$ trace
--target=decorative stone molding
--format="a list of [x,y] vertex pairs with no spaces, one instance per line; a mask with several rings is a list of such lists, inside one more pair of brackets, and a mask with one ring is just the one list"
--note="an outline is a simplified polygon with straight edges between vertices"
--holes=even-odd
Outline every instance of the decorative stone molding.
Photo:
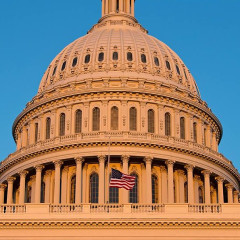
[[229,184],[225,184],[226,188],[229,190],[233,190],[233,188],[234,188],[232,184],[228,183]]
[[82,157],[76,157],[75,160],[76,164],[82,164],[84,162],[84,158]]
[[145,163],[147,164],[151,164],[153,160],[154,159],[150,156],[148,156],[144,158]]
[[219,183],[223,183],[224,182],[224,178],[219,176],[215,177],[215,180]]
[[42,165],[37,165],[36,167],[35,165],[36,172],[42,172],[42,171],[45,167]]
[[126,162],[124,163],[128,163],[130,158],[130,156],[126,155],[122,155],[122,157],[121,158],[123,163]]
[[55,166],[55,169],[57,167],[61,167],[63,163],[63,161],[59,160],[53,162]]
[[189,171],[193,171],[194,167],[193,165],[187,164],[189,165],[185,165],[184,167],[189,173]]
[[14,177],[8,177],[7,180],[8,184],[11,183],[12,183],[17,179]]
[[26,176],[29,172],[25,170],[23,170],[19,172],[20,177],[26,177]]
[[102,155],[98,156],[99,163],[105,163],[106,157],[105,155]]
[[7,184],[0,184],[0,190],[5,190],[7,186]]

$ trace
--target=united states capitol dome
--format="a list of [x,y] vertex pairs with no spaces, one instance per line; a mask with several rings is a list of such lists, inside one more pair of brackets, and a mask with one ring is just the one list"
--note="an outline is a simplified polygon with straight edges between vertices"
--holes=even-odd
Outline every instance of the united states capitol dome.
[[88,78],[97,79],[106,77],[117,78],[131,78],[131,77],[156,81],[157,83],[168,84],[189,92],[195,95],[199,94],[195,81],[185,65],[178,55],[165,44],[152,36],[148,35],[147,31],[140,25],[134,17],[134,13],[128,14],[111,11],[105,13],[98,23],[89,31],[87,35],[76,40],[61,51],[52,61],[42,79],[39,89],[39,94],[50,89],[75,82],[81,82]]
[[[143,233],[135,231],[141,228],[146,236],[141,239],[150,239],[144,228],[150,226],[159,233],[157,239],[164,239],[161,230],[167,226],[177,236],[175,229],[183,228],[188,231],[189,225],[194,231],[202,221],[199,231],[206,230],[206,222],[210,221],[209,226],[218,228],[223,217],[233,229],[238,225],[232,221],[239,211],[239,192],[240,174],[230,161],[217,151],[222,137],[222,128],[221,123],[201,97],[194,79],[180,57],[165,44],[150,35],[137,21],[134,16],[134,8],[135,0],[102,0],[102,18],[89,31],[87,35],[78,39],[66,47],[56,56],[47,69],[41,81],[38,92],[17,117],[13,125],[13,134],[17,150],[0,163],[0,216],[4,216],[6,227],[12,224],[7,220],[16,216],[18,225],[22,218],[22,232],[28,227],[32,229],[41,229],[41,236],[52,227],[62,228],[61,239],[69,239],[70,235],[87,236],[80,239],[107,239],[96,236],[108,232],[114,239],[118,233],[118,239],[135,239]],[[118,170],[118,178],[126,184],[122,176],[127,176],[135,183],[129,191],[111,187],[108,180],[114,177],[110,173],[111,169]],[[131,228],[135,238],[123,237],[122,227],[128,233]],[[94,226],[102,230],[96,232]],[[70,231],[64,231],[65,227],[69,227]],[[114,233],[109,230],[120,230]],[[233,202],[238,207],[236,211]],[[8,215],[14,213],[21,215]]]

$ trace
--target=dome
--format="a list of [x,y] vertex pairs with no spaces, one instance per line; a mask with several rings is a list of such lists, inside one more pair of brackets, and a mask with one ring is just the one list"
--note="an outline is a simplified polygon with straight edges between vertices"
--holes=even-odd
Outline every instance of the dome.
[[195,95],[200,95],[194,79],[185,65],[178,55],[165,44],[157,39],[147,34],[147,32],[134,18],[118,15],[117,20],[115,15],[108,15],[105,19],[104,17],[91,29],[86,36],[81,37],[63,49],[54,59],[49,66],[42,79],[39,89],[39,94],[50,89],[73,82],[83,81],[88,78],[104,78],[108,77],[113,78],[135,78],[153,80],[159,83],[170,85],[190,92]]

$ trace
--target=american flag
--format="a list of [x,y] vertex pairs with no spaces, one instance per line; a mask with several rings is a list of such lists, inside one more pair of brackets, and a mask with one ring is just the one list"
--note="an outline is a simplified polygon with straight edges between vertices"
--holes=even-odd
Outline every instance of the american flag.
[[109,187],[123,188],[127,190],[131,190],[134,187],[135,183],[135,177],[130,175],[124,174],[121,172],[115,169],[112,169],[111,177]]

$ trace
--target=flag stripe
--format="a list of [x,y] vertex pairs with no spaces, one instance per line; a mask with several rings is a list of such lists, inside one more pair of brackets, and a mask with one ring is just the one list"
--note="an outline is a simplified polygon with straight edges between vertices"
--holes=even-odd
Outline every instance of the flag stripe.
[[109,187],[123,188],[127,190],[131,190],[135,185],[135,177],[130,175],[124,174],[119,171],[115,169],[112,169],[111,179],[110,182]]

